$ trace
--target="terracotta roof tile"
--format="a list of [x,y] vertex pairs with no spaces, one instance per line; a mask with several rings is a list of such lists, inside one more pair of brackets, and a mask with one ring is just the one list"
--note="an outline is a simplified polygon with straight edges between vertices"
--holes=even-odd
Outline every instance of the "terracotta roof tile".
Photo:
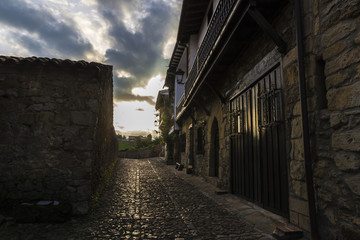
[[36,56],[23,58],[24,57],[4,56],[0,55],[0,65],[9,64],[28,64],[49,65],[69,66],[73,66],[83,68],[87,68],[87,67],[91,68],[96,67],[103,68],[107,68],[112,67],[112,66],[94,62],[90,62],[90,63],[83,60],[77,61],[73,61],[68,59],[64,59],[66,60],[52,58],[52,59],[48,58],[34,57]]

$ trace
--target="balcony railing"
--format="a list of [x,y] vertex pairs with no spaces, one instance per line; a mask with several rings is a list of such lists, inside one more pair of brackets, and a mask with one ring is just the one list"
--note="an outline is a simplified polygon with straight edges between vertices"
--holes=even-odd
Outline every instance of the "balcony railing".
[[187,99],[189,95],[191,90],[195,83],[198,75],[204,66],[204,64],[209,56],[217,39],[220,34],[227,19],[230,14],[234,4],[238,0],[220,0],[211,20],[207,30],[206,34],[198,51],[196,57],[185,84],[185,99]]
[[176,106],[176,115],[175,119],[177,117],[182,110],[185,100],[185,95],[183,94],[180,99]]

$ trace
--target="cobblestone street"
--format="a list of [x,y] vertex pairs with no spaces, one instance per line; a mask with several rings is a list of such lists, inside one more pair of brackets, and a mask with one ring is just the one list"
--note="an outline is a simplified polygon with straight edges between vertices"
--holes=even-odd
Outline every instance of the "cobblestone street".
[[264,239],[272,239],[267,235],[257,232],[253,227],[196,189],[190,184],[180,178],[166,166],[163,160],[157,158],[140,160],[128,159],[120,159],[112,182],[104,194],[101,206],[87,216],[77,218],[62,224],[19,224],[0,229],[0,239],[10,240],[15,239],[64,239],[68,240],[83,239]]

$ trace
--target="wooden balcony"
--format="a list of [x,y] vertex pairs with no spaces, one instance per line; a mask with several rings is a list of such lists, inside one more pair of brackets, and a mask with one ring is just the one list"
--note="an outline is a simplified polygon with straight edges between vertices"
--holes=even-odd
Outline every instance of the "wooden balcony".
[[185,95],[183,94],[176,106],[176,117],[174,118],[177,118],[182,112],[184,105],[185,99]]
[[211,54],[213,48],[218,38],[221,34],[221,32],[233,8],[235,3],[238,0],[220,0],[216,9],[212,17],[205,36],[199,49],[185,84],[185,100],[188,98],[198,80],[199,74],[202,70],[206,64],[207,59]]

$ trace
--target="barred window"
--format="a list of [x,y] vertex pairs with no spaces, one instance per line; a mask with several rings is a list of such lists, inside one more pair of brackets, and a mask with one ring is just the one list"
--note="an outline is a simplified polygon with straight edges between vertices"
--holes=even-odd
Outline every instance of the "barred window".
[[231,100],[230,105],[231,123],[231,134],[236,135],[251,131],[256,128],[260,129],[279,124],[284,120],[282,106],[282,92],[281,81],[280,66],[276,66],[273,70],[265,74],[251,87],[247,89]]
[[243,100],[243,96],[238,96],[231,104],[231,133],[234,134],[240,134],[244,132],[244,113],[242,105]]
[[279,123],[279,122],[283,121],[283,114],[281,106],[282,106],[282,92],[280,80],[280,70],[277,68],[271,72],[259,83],[260,89],[258,93],[258,101],[259,109],[258,107],[259,114],[258,123],[260,128]]

